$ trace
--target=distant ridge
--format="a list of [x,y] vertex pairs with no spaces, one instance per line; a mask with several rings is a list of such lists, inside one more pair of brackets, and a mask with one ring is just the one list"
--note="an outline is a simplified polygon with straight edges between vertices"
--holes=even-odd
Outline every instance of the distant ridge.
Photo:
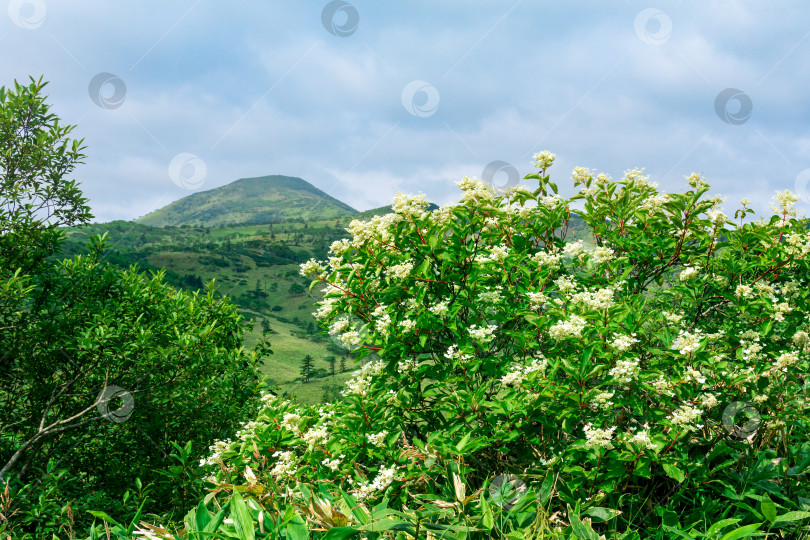
[[333,219],[357,215],[359,211],[332,197],[301,178],[277,175],[259,177],[240,179],[220,187],[192,194],[135,220],[136,223],[157,227],[172,226],[213,226],[255,223],[270,223],[278,221],[295,220],[299,221]]

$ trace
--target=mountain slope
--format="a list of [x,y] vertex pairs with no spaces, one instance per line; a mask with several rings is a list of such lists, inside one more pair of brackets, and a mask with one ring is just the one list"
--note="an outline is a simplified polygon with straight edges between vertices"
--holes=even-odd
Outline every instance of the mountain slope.
[[303,221],[314,219],[331,219],[356,215],[358,211],[332,197],[300,178],[277,175],[241,179],[220,187],[187,196],[136,220],[140,224],[156,227],[189,225],[207,227],[251,223],[270,223],[290,220]]

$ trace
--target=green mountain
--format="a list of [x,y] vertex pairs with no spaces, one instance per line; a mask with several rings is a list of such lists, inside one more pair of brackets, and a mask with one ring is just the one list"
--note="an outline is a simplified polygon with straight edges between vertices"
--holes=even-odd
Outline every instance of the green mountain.
[[208,227],[224,225],[274,223],[286,221],[301,221],[333,219],[355,215],[358,211],[322,191],[300,178],[277,175],[241,179],[220,187],[187,196],[136,220],[139,224],[157,227],[189,225]]

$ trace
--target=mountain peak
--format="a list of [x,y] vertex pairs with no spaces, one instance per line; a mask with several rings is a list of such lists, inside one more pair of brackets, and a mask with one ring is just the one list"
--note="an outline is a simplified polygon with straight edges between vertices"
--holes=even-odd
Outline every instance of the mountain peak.
[[195,193],[173,202],[136,220],[137,223],[158,227],[187,225],[194,226],[212,226],[254,223],[268,223],[287,220],[331,219],[355,215],[358,211],[332,197],[301,178],[279,175],[270,175],[261,177],[243,178],[222,186],[205,191]]

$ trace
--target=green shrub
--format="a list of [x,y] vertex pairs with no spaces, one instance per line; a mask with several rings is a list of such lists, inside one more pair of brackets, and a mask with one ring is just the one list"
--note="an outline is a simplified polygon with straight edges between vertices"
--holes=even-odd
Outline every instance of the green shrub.
[[[274,537],[304,538],[307,533],[332,538],[432,535],[447,538],[599,538],[747,537],[758,531],[797,536],[810,515],[810,448],[804,383],[808,369],[808,300],[810,239],[805,223],[794,219],[793,194],[778,194],[777,216],[746,224],[747,201],[731,220],[719,209],[720,197],[704,198],[709,188],[699,175],[688,176],[689,192],[663,195],[635,169],[617,183],[578,167],[572,175],[581,192],[564,201],[545,173],[554,156],[537,154],[537,189],[516,188],[501,196],[476,179],[463,178],[461,203],[427,212],[424,197],[396,196],[391,214],[349,224],[352,238],[332,244],[328,266],[313,260],[302,265],[302,273],[327,283],[328,291],[317,313],[325,328],[366,361],[343,391],[343,400],[323,407],[303,407],[268,394],[257,422],[238,434],[241,442],[215,445],[209,458],[211,495],[233,520],[218,527],[222,536],[251,537],[240,530],[264,529]],[[590,232],[589,244],[567,238],[571,212],[582,216]],[[208,523],[210,505],[200,504],[187,518]]]

